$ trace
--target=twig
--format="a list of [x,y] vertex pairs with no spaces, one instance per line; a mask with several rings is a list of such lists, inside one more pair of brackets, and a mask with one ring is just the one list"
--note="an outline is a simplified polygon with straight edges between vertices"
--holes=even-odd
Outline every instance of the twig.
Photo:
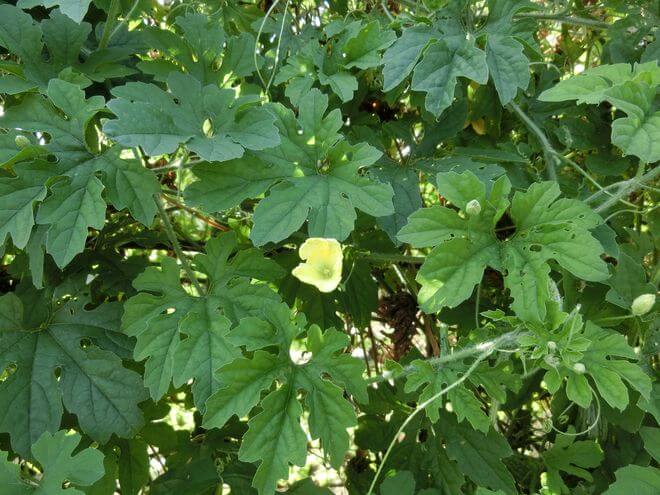
[[380,374],[380,371],[378,361],[378,350],[376,344],[376,340],[371,323],[367,326],[369,334],[371,341],[371,349],[372,357],[374,364],[375,373]]
[[[427,362],[434,367],[461,360],[481,353],[490,348],[497,349],[515,341],[519,336],[523,335],[520,331],[516,329],[497,338],[469,347],[460,350],[450,354],[446,352],[440,357],[427,359]],[[415,366],[409,365],[398,372],[386,372],[368,379],[368,383],[379,383],[385,381],[398,379],[408,375],[416,370]]]
[[387,5],[387,0],[381,0],[381,6],[384,12],[390,21],[390,22],[394,22],[395,20],[394,16],[392,14],[389,9]]
[[368,377],[372,377],[372,373],[371,368],[369,362],[369,357],[366,346],[366,340],[363,329],[356,327],[358,331],[362,350],[366,368]]
[[101,39],[99,43],[99,49],[105,48],[108,44],[114,31],[112,28],[115,23],[118,14],[121,6],[120,0],[111,0],[105,24],[103,30]]
[[155,195],[154,197],[161,220],[165,229],[166,234],[172,245],[174,251],[188,277],[200,295],[205,294],[203,288],[197,279],[188,260],[185,256],[166,211],[160,195]]
[[557,179],[555,167],[558,163],[557,154],[545,134],[527,114],[526,115],[516,103],[512,101],[507,105],[520,119],[525,125],[537,138],[542,145],[545,159],[548,178],[553,181]]
[[425,257],[415,256],[411,256],[400,254],[378,253],[356,253],[360,258],[371,261],[382,262],[407,263],[414,264],[421,264],[425,261]]
[[[654,180],[660,173],[660,167],[655,167],[648,172],[640,176],[639,175],[631,179],[622,182],[618,192],[606,201],[594,209],[595,211],[599,213],[607,209],[622,198],[631,193],[643,187],[644,183]],[[588,202],[594,197],[592,196],[585,201]]]
[[531,18],[541,20],[556,21],[565,24],[569,24],[581,26],[585,26],[597,29],[608,29],[612,26],[610,23],[593,19],[573,16],[567,16],[560,14],[554,14],[531,12],[517,13],[514,17],[521,18]]
[[269,90],[274,78],[279,60],[280,51],[283,32],[285,22],[289,6],[290,0],[287,0],[282,18],[282,22],[280,28],[277,45],[276,47],[275,58],[273,64],[273,68],[269,80],[265,89],[265,93],[268,94]]
[[259,78],[265,89],[268,85],[264,79],[258,66],[258,60],[257,58],[260,38],[263,32],[264,27],[267,20],[270,16],[273,11],[277,6],[281,0],[275,0],[269,8],[263,18],[256,36],[255,45],[253,53],[253,59],[256,71]]
[[188,212],[192,215],[201,220],[212,227],[225,232],[230,230],[230,228],[215,221],[215,220],[199,211],[184,204],[164,194],[163,193],[163,198],[169,203],[173,205]]
[[[584,177],[602,192],[610,196],[613,196],[613,194],[607,190],[608,188],[601,185],[575,162],[569,158],[553,150],[553,154],[561,161],[569,165],[581,175]],[[627,206],[637,206],[622,199],[618,200]]]
[[397,440],[406,428],[415,417],[433,402],[465,381],[471,375],[481,362],[489,356],[495,349],[493,346],[483,351],[480,355],[461,377],[425,401],[419,404],[415,410],[407,417],[395,434],[386,451],[370,485],[367,495],[373,495],[376,483]]
[[436,339],[433,333],[431,322],[431,315],[426,314],[423,318],[424,322],[424,332],[428,342],[431,348],[433,357],[440,357],[440,348]]
[[481,284],[481,280],[478,285],[476,290],[475,311],[475,329],[481,328],[480,327],[479,317],[480,315],[480,300]]
[[200,163],[204,163],[204,160],[194,160],[186,161],[184,164],[182,160],[178,160],[174,163],[172,163],[158,167],[149,169],[155,173],[165,173],[174,170],[184,169],[191,168]]

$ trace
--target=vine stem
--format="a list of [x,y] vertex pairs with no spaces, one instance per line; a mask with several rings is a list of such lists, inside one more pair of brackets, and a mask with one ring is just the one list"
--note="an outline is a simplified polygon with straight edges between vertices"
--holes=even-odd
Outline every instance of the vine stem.
[[461,377],[425,401],[419,404],[415,410],[410,414],[398,429],[388,447],[378,468],[370,485],[367,495],[372,495],[378,479],[397,440],[414,418],[427,407],[436,400],[462,383],[471,375],[481,362],[485,359],[495,350],[495,346],[491,342],[489,347],[477,358]]
[[555,168],[559,161],[556,152],[543,131],[535,123],[515,102],[511,101],[508,106],[519,118],[525,125],[538,139],[542,146],[547,169],[548,178],[553,181],[557,180],[556,170]]
[[105,24],[103,30],[101,39],[99,43],[99,49],[105,48],[108,44],[114,31],[113,27],[120,9],[120,0],[111,0]]
[[358,256],[363,259],[372,261],[381,262],[407,263],[414,264],[421,264],[425,261],[425,257],[421,256],[412,256],[400,254],[378,253],[357,253],[357,257]]
[[219,223],[212,218],[195,209],[188,206],[180,202],[175,199],[163,194],[162,197],[169,203],[177,207],[186,211],[208,225],[222,231],[226,232],[230,230],[230,228],[226,226]]
[[205,292],[202,286],[196,277],[188,260],[184,254],[166,210],[160,195],[155,195],[154,197],[160,218],[165,229],[166,234],[172,245],[172,247],[186,274],[200,295],[203,295]]
[[274,79],[280,55],[280,51],[283,33],[284,27],[289,6],[291,0],[287,0],[283,13],[282,22],[280,27],[276,49],[275,58],[273,64],[273,69],[270,76],[269,80],[265,89],[267,95]]
[[[425,360],[433,367],[464,359],[468,357],[482,353],[489,348],[498,349],[509,342],[513,341],[522,334],[516,329],[491,340],[465,348],[450,354],[446,352],[439,357]],[[413,372],[416,368],[412,365],[408,365],[398,372],[386,372],[367,380],[369,384],[378,383],[389,380],[393,380],[401,378]]]
[[531,12],[526,12],[522,13],[518,13],[515,17],[520,18],[531,18],[539,20],[557,21],[564,24],[568,24],[591,27],[598,29],[608,29],[612,25],[606,22],[588,18],[572,16],[567,16],[560,14],[554,14]]
[[481,284],[482,286],[481,280],[478,285],[476,290],[475,311],[475,329],[481,328],[480,327],[479,317],[480,315],[480,302]]
[[[587,428],[580,432],[564,432],[556,428],[551,418],[550,420],[550,428],[557,433],[561,435],[571,437],[575,437],[583,435],[588,433],[597,426],[600,419],[601,413],[601,403],[596,393],[591,385],[587,382],[589,388],[596,403],[596,416],[594,420]],[[574,403],[572,401],[567,408],[558,416],[560,417],[567,411],[571,408]]]
[[[603,186],[599,183],[584,170],[579,165],[569,158],[553,150],[553,154],[561,161],[569,165],[581,175],[584,177],[603,193],[611,197],[614,195],[606,189],[608,188]],[[624,200],[619,197],[619,201],[628,206],[636,207],[637,206]]]
[[[269,85],[264,79],[258,66],[258,57],[257,59],[259,45],[259,41],[264,29],[266,21],[270,16],[281,0],[275,0],[269,8],[263,18],[256,36],[255,45],[253,53],[253,60],[257,74],[263,86],[267,93]],[[284,24],[282,23],[282,29]],[[273,74],[275,70],[275,66],[273,72]],[[287,5],[288,7],[288,0]]]
[[[646,173],[635,177],[626,181],[622,181],[617,192],[610,198],[594,209],[595,211],[599,213],[607,209],[625,196],[643,187],[645,183],[654,180],[660,173],[660,167],[655,167]],[[586,200],[586,202],[590,202],[598,193],[597,193]]]

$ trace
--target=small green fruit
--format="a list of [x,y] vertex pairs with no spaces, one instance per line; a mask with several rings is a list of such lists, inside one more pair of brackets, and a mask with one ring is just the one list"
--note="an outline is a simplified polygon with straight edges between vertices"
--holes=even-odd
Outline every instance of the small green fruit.
[[475,199],[469,201],[466,206],[465,208],[465,212],[470,216],[477,216],[480,214],[481,210],[481,205],[479,201]]
[[29,140],[26,136],[22,135],[17,135],[15,138],[15,143],[18,148],[22,149],[31,144]]
[[647,313],[652,309],[655,304],[656,299],[656,295],[651,293],[643,294],[639,296],[634,299],[631,305],[631,311],[633,315],[638,316],[643,315]]
[[586,372],[586,368],[584,364],[578,362],[573,365],[573,371],[577,374],[583,374]]

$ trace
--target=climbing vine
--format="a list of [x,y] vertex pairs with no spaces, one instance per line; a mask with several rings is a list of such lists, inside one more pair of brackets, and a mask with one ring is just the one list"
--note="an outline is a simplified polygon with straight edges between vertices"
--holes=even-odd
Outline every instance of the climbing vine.
[[660,123],[658,1],[524,0],[194,0],[18,0],[0,5],[0,494],[376,495],[653,495],[660,493],[657,287],[658,281]]

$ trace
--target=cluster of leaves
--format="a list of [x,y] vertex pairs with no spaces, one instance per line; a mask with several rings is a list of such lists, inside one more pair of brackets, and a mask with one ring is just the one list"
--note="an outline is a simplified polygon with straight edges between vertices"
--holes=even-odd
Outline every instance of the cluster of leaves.
[[[22,0],[0,4],[0,493],[123,495],[153,494],[432,495],[611,495],[660,493],[660,427],[657,294],[660,217],[657,209],[660,143],[658,10],[656,2],[580,1],[534,2],[516,0],[332,1]],[[299,249],[311,237],[307,247],[343,244],[343,264],[332,258],[333,280],[319,289],[296,278]],[[323,253],[305,254],[310,274]]]

